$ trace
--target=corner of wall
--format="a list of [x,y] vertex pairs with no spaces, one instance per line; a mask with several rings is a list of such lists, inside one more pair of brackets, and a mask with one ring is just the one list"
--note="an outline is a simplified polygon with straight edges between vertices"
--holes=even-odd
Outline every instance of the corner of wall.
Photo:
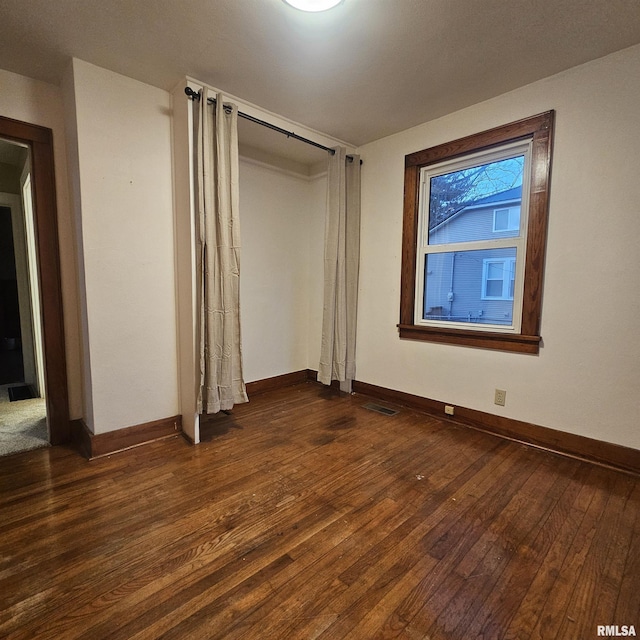
[[84,263],[84,255],[82,225],[82,209],[80,183],[80,166],[78,140],[77,121],[75,87],[75,58],[69,62],[64,74],[61,85],[64,111],[70,204],[75,233],[78,298],[78,323],[81,330],[81,351],[82,391],[84,422],[90,431],[94,431],[94,424],[90,354],[88,338],[88,319]]

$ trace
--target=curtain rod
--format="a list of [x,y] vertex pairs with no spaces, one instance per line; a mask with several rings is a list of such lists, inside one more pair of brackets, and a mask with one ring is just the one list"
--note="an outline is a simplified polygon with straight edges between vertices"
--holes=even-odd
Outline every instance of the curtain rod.
[[[270,123],[245,113],[238,111],[238,116],[242,118],[276,131],[287,136],[321,149],[332,155],[335,155],[335,150],[286,130]],[[190,99],[199,101],[201,97],[200,92],[195,91],[189,87],[185,87],[185,93]],[[215,98],[208,98],[208,103],[215,104],[217,102]],[[353,162],[353,156],[347,155],[348,161]]]

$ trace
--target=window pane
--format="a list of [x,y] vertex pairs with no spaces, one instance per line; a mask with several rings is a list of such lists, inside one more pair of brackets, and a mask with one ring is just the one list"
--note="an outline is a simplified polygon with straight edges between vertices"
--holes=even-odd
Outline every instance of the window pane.
[[495,231],[506,231],[509,227],[509,209],[499,209],[495,211]]
[[510,298],[514,298],[515,288],[515,262],[514,260],[511,264],[510,273],[509,292],[509,296]]
[[494,297],[502,297],[502,292],[503,284],[502,280],[488,280],[486,286],[486,292],[487,296]]
[[520,206],[516,207],[511,207],[509,210],[509,222],[507,230],[512,231],[516,231],[516,236],[519,232],[520,222]]
[[[429,206],[428,245],[493,239],[498,231],[501,237],[510,237],[518,235],[522,192],[522,182],[524,166],[524,154],[515,157],[476,166],[449,173],[431,177],[429,181]],[[495,209],[501,210],[499,223],[494,218]]]
[[425,263],[423,319],[441,322],[461,322],[500,325],[511,325],[513,316],[512,281],[515,277],[516,247],[506,248],[462,251],[426,254]]
[[503,280],[504,262],[490,262],[488,265],[488,269],[487,278],[491,280],[495,280],[497,279],[501,281]]

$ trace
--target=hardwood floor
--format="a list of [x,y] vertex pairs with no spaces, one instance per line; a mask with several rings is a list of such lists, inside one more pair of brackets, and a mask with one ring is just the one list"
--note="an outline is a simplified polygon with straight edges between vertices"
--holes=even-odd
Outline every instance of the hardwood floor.
[[204,443],[193,448],[179,436],[89,462],[71,450],[55,447],[0,459],[0,636],[12,639],[300,639],[383,638],[432,639],[587,639],[597,637],[597,625],[633,625],[640,635],[640,479],[503,440],[405,409],[390,417],[362,408],[371,398],[346,396],[310,383],[259,395],[227,416],[209,417],[203,427]]

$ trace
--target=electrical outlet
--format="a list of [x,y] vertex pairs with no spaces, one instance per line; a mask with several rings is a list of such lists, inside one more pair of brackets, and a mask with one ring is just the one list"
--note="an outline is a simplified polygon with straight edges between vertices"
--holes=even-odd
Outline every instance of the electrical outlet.
[[455,409],[455,407],[451,405],[445,405],[444,410],[446,415],[454,415]]
[[497,405],[501,406],[505,406],[506,400],[506,390],[496,389],[495,390],[495,394],[494,403]]

